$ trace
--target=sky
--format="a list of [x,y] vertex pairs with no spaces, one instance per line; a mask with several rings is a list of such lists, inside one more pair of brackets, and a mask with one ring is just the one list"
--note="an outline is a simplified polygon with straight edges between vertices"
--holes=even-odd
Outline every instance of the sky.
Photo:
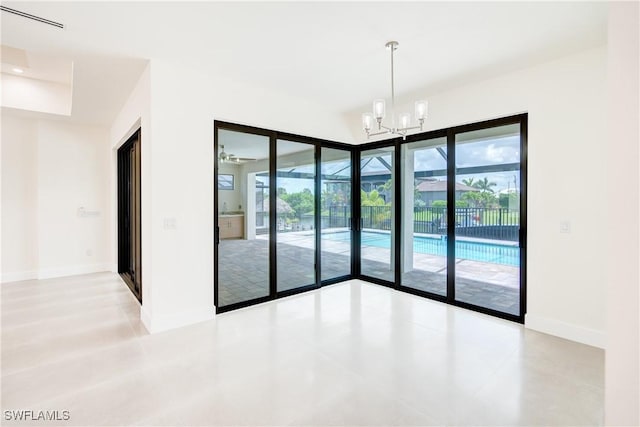
[[[481,140],[476,140],[466,143],[456,144],[456,164],[458,168],[516,163],[520,161],[520,146],[519,135]],[[495,182],[496,186],[492,187],[496,193],[509,190],[520,186],[520,176],[519,171],[458,175],[456,181],[461,183],[463,179],[473,178],[475,182],[487,176],[490,182]],[[446,170],[446,161],[434,147],[420,149],[415,151],[414,166],[416,171]],[[313,190],[313,180],[307,179],[279,178],[278,187],[285,187],[288,193],[299,192],[306,188]],[[363,168],[363,172],[384,172],[388,170],[376,159],[374,159]],[[345,161],[323,164],[323,173],[332,173],[346,165]],[[314,169],[309,165],[293,168],[299,172],[310,172]],[[381,153],[384,160],[391,164],[392,153]],[[446,180],[446,176],[440,176],[435,179]],[[446,154],[446,146],[441,147]],[[349,171],[345,170],[341,174]]]

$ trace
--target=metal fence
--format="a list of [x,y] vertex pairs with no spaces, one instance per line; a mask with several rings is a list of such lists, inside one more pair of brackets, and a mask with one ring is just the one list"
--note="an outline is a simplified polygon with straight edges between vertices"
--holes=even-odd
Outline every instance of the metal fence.
[[321,220],[321,228],[344,228],[350,226],[351,212],[351,207],[346,205],[341,206],[330,206],[329,208],[322,211]]
[[[457,236],[462,236],[512,241],[518,241],[519,217],[519,212],[505,208],[456,208],[455,212],[456,222],[455,231]],[[414,233],[439,234],[447,234],[447,209],[443,207],[415,207],[413,214],[414,218],[413,229]],[[363,206],[361,208],[362,224],[363,228],[379,230],[391,230],[391,206]],[[322,220],[322,228],[348,227],[350,218],[349,206],[339,206],[323,211]]]

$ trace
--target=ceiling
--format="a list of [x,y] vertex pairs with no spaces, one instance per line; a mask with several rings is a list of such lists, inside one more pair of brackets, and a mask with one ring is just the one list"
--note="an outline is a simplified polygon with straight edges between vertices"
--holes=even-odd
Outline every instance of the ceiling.
[[[236,157],[257,159],[256,160],[269,158],[269,144],[270,138],[266,136],[220,129],[218,136],[218,143],[223,146],[226,153]],[[277,142],[277,156],[283,156],[299,152],[309,151],[313,154],[314,146],[307,144],[278,139]]]
[[[21,49],[9,48],[2,44],[2,72],[17,75],[23,77],[57,83],[68,85],[72,84],[73,66],[72,61],[56,56],[52,56],[44,54],[35,54]],[[15,68],[19,68],[20,72],[16,73]]]
[[607,2],[335,2],[224,3],[219,2],[8,2],[3,5],[66,24],[63,30],[2,12],[2,44],[39,53],[71,57],[74,62],[74,115],[109,123],[135,84],[148,59],[166,59],[274,89],[296,97],[311,98],[339,114],[366,107],[372,99],[389,95],[389,58],[383,44],[392,39],[401,42],[396,57],[396,89],[399,96],[419,89],[429,93],[560,57],[569,53],[606,43]]

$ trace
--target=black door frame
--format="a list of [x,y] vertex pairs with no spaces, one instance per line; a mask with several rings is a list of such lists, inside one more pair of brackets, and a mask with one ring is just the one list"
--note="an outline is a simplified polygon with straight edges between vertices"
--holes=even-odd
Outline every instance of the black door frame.
[[[355,277],[354,270],[355,263],[352,249],[350,274],[321,281],[321,268],[320,197],[315,197],[315,209],[314,226],[316,231],[315,236],[315,283],[308,285],[283,291],[277,291],[277,215],[269,215],[269,295],[220,307],[218,298],[219,282],[218,267],[220,234],[218,220],[218,190],[217,186],[218,174],[218,131],[221,129],[269,137],[269,183],[270,191],[277,191],[277,140],[284,140],[301,143],[308,144],[314,147],[315,184],[315,194],[319,196],[321,188],[321,148],[331,148],[341,150],[350,153],[353,159],[353,147],[348,144],[288,133],[223,121],[214,120],[214,204],[213,208],[214,216],[214,303],[217,314],[304,292],[353,278]],[[269,212],[277,212],[277,197],[269,197]],[[353,172],[355,168],[352,164],[352,189],[353,187]],[[353,201],[351,216],[353,218]]]
[[520,200],[520,218],[519,237],[520,259],[520,310],[517,316],[507,313],[472,304],[455,300],[455,209],[448,209],[449,215],[448,235],[449,247],[449,255],[454,253],[454,257],[450,257],[448,267],[452,266],[452,270],[448,270],[448,288],[447,303],[457,306],[493,316],[520,323],[524,323],[526,311],[526,285],[527,215],[527,148],[528,114],[525,113],[448,128],[447,140],[448,164],[448,206],[455,206],[455,178],[456,174],[455,151],[455,136],[461,133],[514,124],[519,125],[520,139],[520,181],[521,185]]
[[[394,177],[394,206],[396,237],[394,243],[395,283],[362,274],[360,270],[360,227],[357,228],[357,238],[356,278],[412,294],[507,320],[524,323],[527,305],[526,294],[527,206],[527,147],[528,113],[523,113],[510,116],[409,135],[405,138],[399,137],[358,145],[354,149],[358,167],[361,152],[372,149],[393,146],[395,147]],[[445,296],[403,286],[400,269],[402,244],[397,231],[401,229],[401,223],[403,203],[397,201],[402,191],[401,175],[403,166],[400,161],[400,151],[403,144],[429,139],[447,137],[447,206],[455,206],[455,178],[456,174],[455,143],[455,136],[460,133],[502,126],[511,124],[520,124],[520,180],[521,184],[520,201],[520,223],[519,236],[520,258],[520,307],[518,316],[455,300],[455,209],[447,209],[447,295]],[[356,191],[358,197],[357,212],[358,225],[360,216],[359,191]],[[356,182],[354,188],[360,188],[359,166]]]
[[400,176],[399,147],[398,139],[392,139],[368,143],[360,145],[355,148],[357,162],[353,166],[357,170],[356,181],[353,186],[354,192],[353,196],[357,195],[357,203],[354,202],[354,208],[356,220],[356,224],[357,246],[356,250],[357,256],[356,262],[357,266],[357,278],[373,283],[392,288],[396,288],[399,256],[398,247],[394,242],[400,240],[396,238],[391,244],[394,254],[394,282],[379,278],[367,275],[362,272],[361,253],[361,236],[363,225],[362,219],[360,191],[362,182],[361,170],[362,166],[361,160],[361,156],[364,151],[392,147],[394,148],[393,169],[391,173],[394,185],[393,193],[394,209],[394,229],[392,235],[397,236],[397,232],[400,228],[400,220],[398,206],[398,195],[401,194],[398,185],[399,180],[396,178]]
[[[276,188],[276,139],[283,139],[315,145],[316,197],[316,280],[316,284],[277,293],[276,258],[276,215],[270,215],[270,294],[264,297],[223,307],[218,307],[218,247],[219,238],[217,201],[218,197],[217,185],[214,185],[214,219],[215,231],[214,254],[214,288],[216,311],[219,313],[315,289],[330,284],[353,278],[357,278],[405,292],[523,324],[527,306],[526,290],[527,216],[527,147],[528,113],[509,116],[425,132],[357,145],[353,145],[221,121],[214,121],[214,182],[217,182],[218,128],[267,136],[270,138],[270,188]],[[402,190],[400,152],[402,144],[434,138],[447,137],[447,206],[455,206],[455,178],[456,174],[455,151],[455,136],[460,133],[501,126],[518,123],[520,127],[520,227],[519,234],[520,256],[520,311],[518,316],[455,300],[455,209],[447,209],[447,295],[444,296],[403,286],[400,268],[402,241],[398,236],[401,225],[403,203],[401,199]],[[395,238],[393,242],[394,254],[394,282],[361,274],[361,202],[360,191],[361,185],[360,156],[363,151],[394,146],[394,216]],[[321,147],[334,148],[351,152],[352,167],[351,274],[321,282],[320,217]],[[275,212],[276,198],[270,197],[270,211]]]
[[[118,272],[139,302],[142,303],[142,254],[141,211],[142,207],[141,200],[141,129],[138,129],[117,151],[117,224]],[[132,151],[135,159],[134,169],[135,175],[132,185],[131,166],[131,155]],[[132,243],[130,228],[132,221],[135,222],[135,239]],[[135,199],[134,206],[131,205],[131,193],[133,189]],[[131,261],[132,250],[134,259],[132,266]]]

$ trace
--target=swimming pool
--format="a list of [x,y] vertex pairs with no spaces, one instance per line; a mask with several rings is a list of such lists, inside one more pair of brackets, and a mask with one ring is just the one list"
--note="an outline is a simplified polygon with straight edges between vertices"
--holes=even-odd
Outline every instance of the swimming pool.
[[[456,240],[455,247],[456,258],[459,258],[484,262],[515,266],[520,266],[520,250],[518,246],[504,245],[479,242]],[[414,252],[419,253],[443,256],[447,256],[447,250],[446,239],[442,238],[435,238],[420,236],[414,236],[413,241],[413,246]],[[390,248],[390,234],[364,231],[361,235],[362,245],[386,248]],[[349,231],[329,233],[322,233],[322,239],[338,241],[349,241]]]

